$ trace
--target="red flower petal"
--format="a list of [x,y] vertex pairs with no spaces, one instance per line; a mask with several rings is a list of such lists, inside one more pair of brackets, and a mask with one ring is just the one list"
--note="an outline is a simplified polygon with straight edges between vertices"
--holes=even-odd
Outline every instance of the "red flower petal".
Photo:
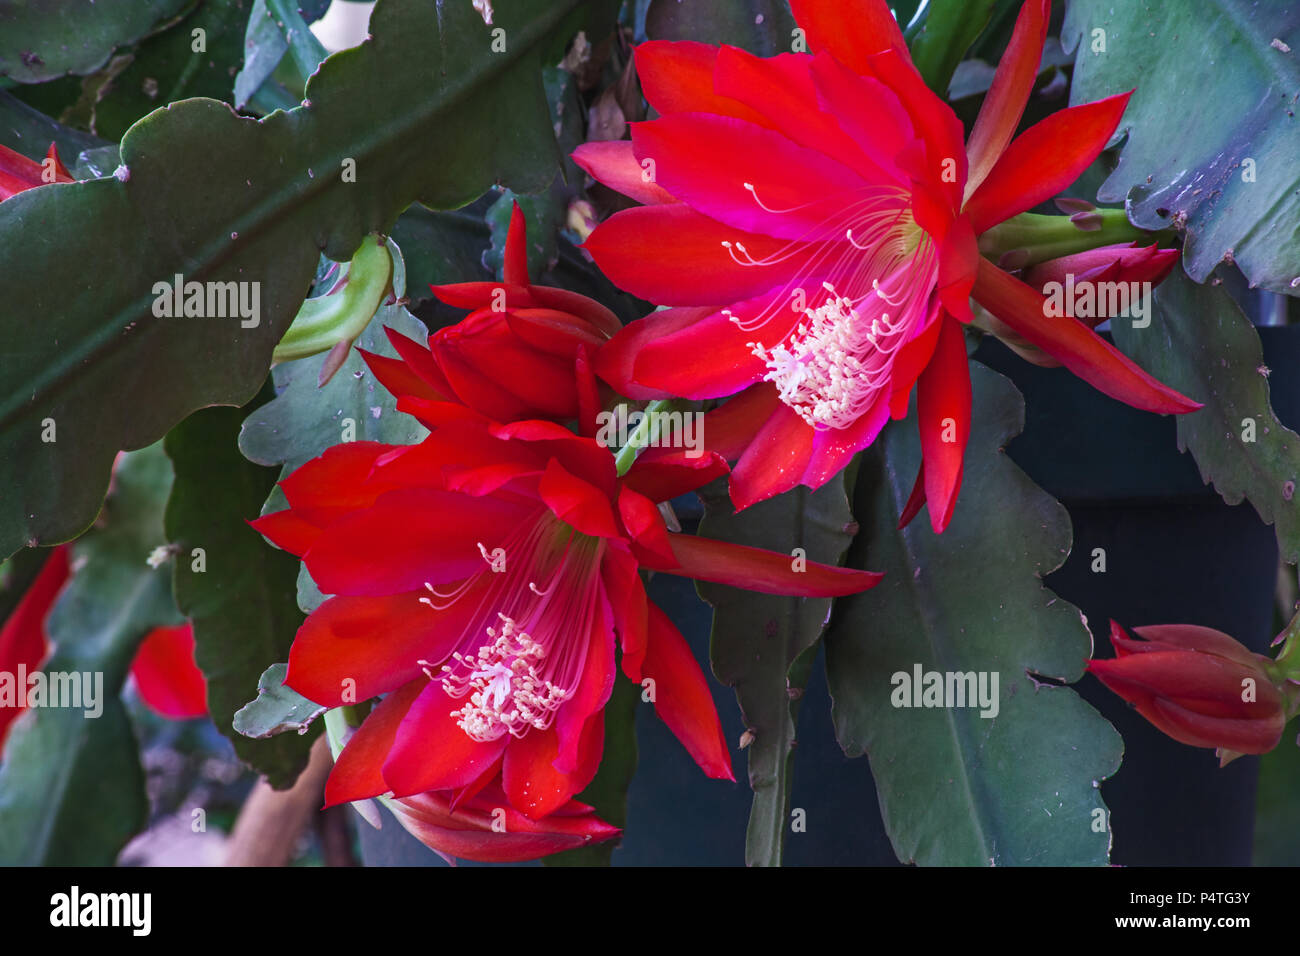
[[208,714],[206,681],[195,660],[195,641],[191,624],[187,623],[179,626],[156,628],[145,637],[130,668],[138,691],[145,704],[164,717],[179,719],[204,717]]
[[[888,178],[902,183],[905,179],[898,173],[897,156],[915,140],[915,133],[909,117],[893,91],[875,78],[854,73],[833,57],[823,53],[816,56],[812,63],[811,74],[815,82],[815,97],[822,107],[838,124],[877,172],[873,180]],[[801,108],[806,115],[812,97],[805,97]]]
[[[657,304],[725,307],[736,301],[752,298],[804,276],[819,252],[816,245],[797,245],[792,251],[788,242],[768,236],[745,232],[713,220],[683,204],[631,208],[617,213],[597,228],[583,245],[609,279],[622,288]],[[723,244],[742,245],[755,261],[785,255],[781,262],[770,265],[741,265]]]
[[951,315],[964,322],[969,322],[973,317],[969,302],[969,297],[974,283],[980,257],[975,233],[968,218],[963,215],[953,220],[940,246],[940,258],[938,276],[938,293],[943,306]]
[[1028,129],[1011,144],[983,183],[970,197],[966,209],[976,232],[982,232],[1013,216],[1026,211],[1069,187],[1095,159],[1117,128],[1131,94],[1124,93],[1095,102],[1058,111]]
[[571,473],[556,460],[551,458],[539,483],[538,494],[558,518],[584,534],[606,538],[619,536],[619,530],[608,495],[595,486]]
[[792,409],[782,403],[778,405],[750,442],[734,468],[730,480],[730,496],[738,511],[792,488],[799,483],[809,464],[813,448],[814,429]]
[[399,725],[393,746],[383,767],[383,776],[396,796],[401,797],[429,790],[445,790],[463,787],[475,782],[502,754],[513,739],[508,733],[500,739],[485,743],[474,740],[466,734],[453,714],[468,702],[468,696],[456,700],[445,693],[440,682],[431,680],[413,703]]
[[980,303],[1023,338],[1047,352],[1080,377],[1104,393],[1138,408],[1161,413],[1183,413],[1194,411],[1202,406],[1160,383],[1078,320],[1067,316],[1047,318],[1041,293],[981,257],[973,295]]
[[881,580],[882,575],[874,572],[831,566],[809,561],[803,571],[795,571],[792,556],[694,535],[674,534],[669,538],[680,567],[657,569],[665,572],[764,593],[820,597],[839,596],[868,590]]
[[395,739],[399,726],[415,700],[428,684],[428,679],[422,676],[406,683],[383,699],[369,714],[341,751],[327,780],[324,794],[326,807],[378,796],[388,792],[389,786],[382,776],[382,768]]
[[576,793],[584,789],[594,776],[602,754],[604,735],[604,711],[600,710],[591,716],[583,730],[577,769],[569,774],[555,768],[559,742],[555,727],[543,731],[531,730],[519,739],[512,739],[506,752],[502,770],[503,786],[512,806],[535,821],[558,810]]
[[672,195],[656,183],[634,155],[632,143],[628,140],[591,142],[580,145],[571,155],[574,162],[597,181],[638,202],[648,205],[676,202]]
[[945,315],[941,320],[940,337],[932,360],[920,377],[918,385],[918,424],[925,467],[924,471],[925,497],[928,502],[932,526],[936,534],[942,533],[950,521],[961,484],[964,454],[970,431],[971,409],[971,388],[968,359],[961,325],[954,318]]
[[468,594],[444,610],[437,611],[420,601],[432,595],[426,590],[383,597],[335,597],[324,602],[301,626],[291,647],[285,684],[317,704],[330,707],[360,702],[395,689],[421,675],[420,659],[439,662],[450,654],[475,614],[477,593]]
[[526,286],[530,282],[528,270],[526,224],[524,215],[517,201],[513,201],[511,219],[508,229],[503,259],[503,278],[506,283]]
[[967,147],[970,165],[966,186],[966,196],[971,196],[989,174],[1010,141],[1019,123],[1036,79],[1050,19],[1050,0],[1026,0],[1018,16],[1011,40],[1002,57],[970,136]]
[[486,567],[478,545],[482,544],[490,551],[502,542],[519,523],[532,515],[532,508],[502,500],[431,489],[412,488],[387,492],[372,505],[330,525],[302,560],[323,593],[345,595],[380,595],[414,591],[426,583],[437,585],[460,580]]
[[[34,579],[0,629],[0,670],[14,675],[21,666],[30,672],[39,668],[47,653],[48,639],[45,629],[45,620],[69,575],[69,548],[65,545],[52,550]],[[20,706],[0,708],[0,745],[4,741],[9,724],[20,714],[26,697],[20,694],[17,702]]]
[[654,681],[654,702],[655,710],[705,773],[711,778],[734,781],[730,755],[708,683],[688,644],[666,614],[653,604],[649,605],[649,641],[641,675]]
[[635,50],[635,64],[642,91],[648,103],[662,116],[684,111],[698,111],[732,116],[760,123],[766,122],[760,113],[714,92],[714,67],[718,54],[718,47],[690,41],[652,41],[638,45]]
[[768,120],[762,124],[776,129],[798,145],[819,151],[872,181],[888,178],[884,170],[893,168],[892,156],[883,165],[874,150],[864,151],[864,144],[847,135],[833,108],[821,110],[810,109],[810,104],[817,102],[817,91],[808,68],[808,58],[801,54],[781,54],[774,57],[761,58],[735,47],[724,46],[719,49],[714,77],[716,92],[759,110]]
[[596,373],[622,394],[636,400],[647,400],[673,397],[669,392],[645,387],[634,380],[634,365],[642,350],[659,339],[689,327],[714,312],[713,308],[676,308],[652,312],[626,326],[616,335],[598,349],[595,358]]
[[900,29],[884,0],[840,0],[832,3],[825,0],[791,0],[791,9],[798,24],[805,31],[809,48],[814,52],[826,50],[858,74],[869,73],[868,63],[871,54],[890,49],[905,54],[907,48]]
[[720,455],[708,451],[698,454],[688,448],[652,448],[642,452],[623,480],[623,484],[657,503],[670,500],[707,484],[728,471],[727,463]]
[[654,160],[658,184],[702,214],[736,228],[782,238],[808,241],[827,238],[825,221],[848,201],[844,196],[868,185],[857,173],[821,152],[797,145],[781,133],[738,119],[698,113],[679,113],[632,125],[632,142],[639,161]]
[[610,542],[603,558],[601,571],[603,584],[613,611],[622,649],[621,665],[625,674],[634,681],[640,681],[640,667],[645,654],[648,637],[648,601],[639,572],[639,565],[622,542]]

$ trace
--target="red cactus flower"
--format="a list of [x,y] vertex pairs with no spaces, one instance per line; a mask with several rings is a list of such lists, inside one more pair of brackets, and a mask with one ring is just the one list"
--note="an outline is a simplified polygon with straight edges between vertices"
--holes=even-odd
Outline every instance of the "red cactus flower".
[[890,417],[904,417],[916,384],[924,465],[916,487],[937,532],[946,527],[955,504],[970,416],[970,384],[961,323],[971,320],[970,295],[1027,340],[1106,393],[1143,409],[1182,413],[1200,406],[1159,383],[1077,320],[1044,318],[1042,294],[979,256],[976,236],[1069,187],[1102,149],[1120,121],[1128,95],[1059,111],[1011,141],[1034,83],[1050,11],[1049,0],[1027,1],[968,142],[953,110],[928,89],[909,58],[899,29],[883,0],[792,0],[811,51],[762,59],[732,47],[656,42],[637,47],[636,64],[646,97],[661,117],[632,126],[632,142],[580,147],[574,157],[592,176],[647,205],[617,213],[596,229],[584,246],[614,283],[668,308],[629,326],[598,352],[597,373],[632,398],[739,396],[706,422],[706,444],[739,459],[731,478],[732,501],[741,508],[800,484],[818,488],[873,440]]
[[533,418],[565,422],[596,406],[595,384],[585,356],[622,328],[616,316],[601,304],[572,291],[530,284],[527,267],[525,218],[516,202],[507,238],[503,282],[474,282],[430,287],[445,304],[472,310],[461,322],[431,334],[427,348],[390,329],[385,330],[401,359],[387,358],[360,350],[375,375],[392,393],[437,401],[459,401],[501,422]]
[[75,181],[59,158],[56,145],[51,143],[44,163],[38,163],[0,144],[0,202],[20,192],[56,182],[66,183]]
[[1116,658],[1090,661],[1087,668],[1108,688],[1135,706],[1139,713],[1169,737],[1189,745],[1252,754],[1267,753],[1278,744],[1287,718],[1285,700],[1265,669],[1272,661],[1252,652],[1231,637],[1213,629],[1190,625],[1158,625],[1132,629],[1143,641],[1128,637],[1121,625],[1111,621],[1111,640],[1116,652]]
[[290,508],[252,523],[276,544],[300,556],[322,592],[334,595],[306,619],[291,649],[286,684],[327,708],[387,694],[345,747],[326,785],[329,804],[393,793],[398,798],[433,790],[455,792],[457,806],[499,775],[509,804],[535,821],[557,812],[592,779],[603,750],[603,709],[614,681],[616,633],[624,675],[652,690],[657,711],[708,776],[733,780],[730,757],[706,681],[684,639],[663,612],[648,600],[637,570],[644,568],[773,593],[827,596],[865,590],[880,577],[872,573],[812,564],[798,573],[787,556],[668,531],[657,505],[726,473],[720,457],[658,448],[619,477],[611,450],[550,422],[530,421],[500,426],[464,406],[405,397],[397,405],[432,428],[431,436],[413,447],[354,442],[334,447],[281,482]]
[[140,647],[132,664],[131,672],[141,698],[150,709],[162,716],[173,719],[182,719],[206,717],[208,713],[206,681],[195,660],[195,641],[192,625],[187,622],[177,626],[156,628],[147,635]]

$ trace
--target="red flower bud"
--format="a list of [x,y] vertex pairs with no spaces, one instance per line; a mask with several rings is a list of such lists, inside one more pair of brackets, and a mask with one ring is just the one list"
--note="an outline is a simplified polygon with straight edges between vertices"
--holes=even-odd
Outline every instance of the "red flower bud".
[[1268,752],[1278,744],[1286,721],[1285,699],[1264,668],[1272,661],[1252,652],[1223,632],[1192,625],[1158,625],[1133,629],[1142,640],[1131,639],[1117,622],[1111,621],[1111,640],[1117,654],[1114,660],[1090,660],[1088,668],[1104,685],[1134,705],[1140,714],[1167,735],[1187,745],[1255,754]]
[[572,800],[550,815],[534,820],[513,808],[505,795],[498,777],[472,797],[457,804],[453,803],[454,792],[432,791],[390,801],[389,806],[405,829],[422,842],[451,862],[456,858],[487,862],[515,862],[533,859],[616,837],[622,830],[599,819],[591,807]]
[[[1065,284],[1068,276],[1072,276],[1072,286],[1080,287],[1088,283],[1149,283],[1156,286],[1169,275],[1180,255],[1178,249],[1160,249],[1154,244],[1143,247],[1135,243],[1110,245],[1042,262],[1028,269],[1023,278],[1027,284],[1048,294],[1047,283]],[[1098,308],[1077,318],[1094,328],[1103,321],[1113,318],[1104,308]],[[1098,296],[1097,305],[1104,306],[1106,299]]]

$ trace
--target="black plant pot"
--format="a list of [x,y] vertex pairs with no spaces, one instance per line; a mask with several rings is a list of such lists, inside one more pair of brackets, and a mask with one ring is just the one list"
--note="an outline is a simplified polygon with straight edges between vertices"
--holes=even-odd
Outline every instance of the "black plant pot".
[[[1111,617],[1127,625],[1194,623],[1225,631],[1256,651],[1265,652],[1272,637],[1277,551],[1274,535],[1247,502],[1231,508],[1201,479],[1192,457],[1177,451],[1174,418],[1137,411],[1102,395],[1066,371],[1033,367],[993,340],[985,340],[974,357],[1013,379],[1026,400],[1026,428],[1008,447],[1008,453],[1038,484],[1065,504],[1073,521],[1074,545],[1068,562],[1045,581],[1052,590],[1084,610],[1099,656],[1111,656],[1108,634]],[[1184,746],[1163,735],[1089,675],[1077,688],[1120,731],[1126,747],[1120,772],[1101,786],[1111,812],[1114,863],[1125,865],[1248,865],[1251,860],[1258,758],[1243,757],[1221,770],[1212,751]],[[1272,369],[1300,369],[1300,328],[1260,328],[1266,363]],[[1287,388],[1294,376],[1276,374],[1270,381],[1274,408],[1283,423],[1293,428],[1300,420],[1300,391]],[[1094,551],[1104,549],[1105,573],[1094,572]]]

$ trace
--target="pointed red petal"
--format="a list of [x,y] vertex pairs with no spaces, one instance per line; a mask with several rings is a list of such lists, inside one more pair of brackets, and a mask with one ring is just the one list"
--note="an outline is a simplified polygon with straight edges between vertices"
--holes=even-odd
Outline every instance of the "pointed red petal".
[[974,282],[980,256],[974,230],[968,217],[964,215],[955,219],[950,226],[940,246],[940,258],[938,276],[938,293],[944,307],[951,315],[964,322],[969,322],[973,317],[968,300]]
[[[680,567],[656,569],[665,572],[764,593],[820,597],[839,596],[868,590],[881,580],[881,574],[797,559],[792,556],[694,535],[674,534],[669,537]],[[798,563],[806,564],[805,570],[794,570]]]
[[528,270],[526,224],[524,215],[517,201],[512,205],[512,213],[507,235],[504,254],[503,278],[505,283],[527,286],[530,282]]
[[1080,377],[1107,395],[1138,408],[1161,413],[1184,413],[1197,410],[1203,406],[1159,382],[1078,320],[1067,316],[1049,317],[1045,314],[1045,299],[1041,293],[981,257],[973,296],[986,308],[1023,338],[1047,352]]
[[884,0],[791,0],[791,9],[798,24],[805,31],[809,49],[815,52],[826,50],[858,74],[869,74],[868,57],[889,48],[905,54],[907,49],[899,26]]
[[651,602],[649,606],[649,641],[641,676],[653,680],[655,710],[705,773],[711,778],[734,781],[730,756],[709,685],[689,645],[665,613]]
[[918,385],[918,423],[924,460],[925,492],[932,526],[936,534],[942,533],[950,521],[961,484],[964,453],[970,432],[971,390],[968,361],[962,328],[957,320],[945,315],[941,320],[942,324],[939,340],[932,360],[920,377]]
[[559,745],[558,735],[554,727],[541,731],[533,729],[517,740],[507,734],[504,739],[511,742],[506,750],[502,771],[503,786],[512,806],[530,818],[537,820],[559,809],[590,782],[599,764],[604,741],[604,712],[600,709],[589,718],[583,730],[577,768],[569,774],[555,768]]
[[926,503],[925,476],[925,470],[924,461],[922,461],[910,495],[901,512],[897,528],[900,530],[906,527],[915,517]]
[[635,157],[631,140],[599,141],[582,144],[571,155],[575,163],[597,181],[626,196],[646,205],[653,205],[676,202],[674,197],[654,181],[649,172]]
[[976,232],[980,233],[1013,216],[1026,211],[1070,186],[1095,159],[1117,128],[1131,93],[1124,93],[1095,102],[1055,112],[1027,130],[1011,144],[981,186],[971,196],[965,208]]
[[195,660],[195,641],[192,626],[187,623],[179,626],[156,628],[145,637],[133,661],[131,672],[142,700],[153,710],[165,717],[176,719],[205,717],[208,713],[206,681]]
[[969,171],[966,186],[966,196],[971,196],[988,175],[1010,141],[1019,123],[1036,79],[1050,19],[1050,0],[1026,0],[1020,11],[1008,48],[1003,55],[968,142]]
[[327,780],[324,794],[326,807],[382,795],[390,789],[382,774],[382,768],[395,739],[399,727],[414,701],[428,684],[427,679],[422,676],[406,683],[383,699],[365,719],[341,751]]

